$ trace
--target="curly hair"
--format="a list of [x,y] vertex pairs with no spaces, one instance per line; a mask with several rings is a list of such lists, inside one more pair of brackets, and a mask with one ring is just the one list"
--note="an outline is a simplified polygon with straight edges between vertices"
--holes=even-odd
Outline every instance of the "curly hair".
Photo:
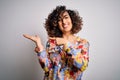
[[72,21],[72,23],[73,25],[71,30],[72,34],[78,33],[82,28],[83,22],[82,24],[83,20],[82,22],[82,17],[80,17],[78,11],[70,10],[71,9],[66,9],[66,6],[57,6],[48,16],[48,17],[45,22],[45,28],[49,37],[62,37],[63,33],[62,32],[59,28],[58,22],[59,20],[60,15],[67,11],[70,16],[70,17]]

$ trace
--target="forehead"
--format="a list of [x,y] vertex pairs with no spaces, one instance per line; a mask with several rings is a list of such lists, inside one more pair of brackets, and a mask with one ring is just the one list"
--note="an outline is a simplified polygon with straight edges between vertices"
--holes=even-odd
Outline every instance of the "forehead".
[[60,14],[60,18],[62,18],[66,16],[69,16],[69,13],[66,11]]

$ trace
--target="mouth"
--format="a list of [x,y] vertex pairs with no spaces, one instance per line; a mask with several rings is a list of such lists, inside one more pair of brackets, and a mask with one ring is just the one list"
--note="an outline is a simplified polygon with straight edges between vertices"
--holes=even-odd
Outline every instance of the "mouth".
[[66,28],[70,25],[66,24],[62,27],[65,28]]

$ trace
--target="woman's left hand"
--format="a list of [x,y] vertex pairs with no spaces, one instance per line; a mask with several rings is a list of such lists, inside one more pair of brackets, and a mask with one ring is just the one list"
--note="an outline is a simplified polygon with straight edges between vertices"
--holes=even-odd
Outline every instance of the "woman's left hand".
[[59,45],[63,45],[61,44],[65,45],[67,42],[67,40],[63,38],[55,37],[56,38],[50,37],[48,38],[51,39],[55,39],[58,46]]

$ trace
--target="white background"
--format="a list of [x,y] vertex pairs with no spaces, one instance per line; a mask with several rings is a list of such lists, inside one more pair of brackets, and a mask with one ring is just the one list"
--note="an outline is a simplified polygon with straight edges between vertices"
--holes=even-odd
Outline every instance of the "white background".
[[45,18],[47,18],[48,14],[58,5],[65,5],[69,9],[77,10],[79,13],[82,18],[83,16],[83,29],[77,35],[88,40],[90,43],[90,59],[89,66],[86,71],[85,71],[83,76],[83,80],[120,80],[120,57],[119,59],[120,53],[120,31],[119,33],[120,27],[120,1],[118,0],[0,0],[0,80],[42,80],[43,76],[43,71],[40,66],[35,52],[34,51],[35,44],[31,41],[26,39],[22,36],[25,33],[32,35],[38,34],[41,37],[44,47],[47,40],[47,35],[44,26]]

